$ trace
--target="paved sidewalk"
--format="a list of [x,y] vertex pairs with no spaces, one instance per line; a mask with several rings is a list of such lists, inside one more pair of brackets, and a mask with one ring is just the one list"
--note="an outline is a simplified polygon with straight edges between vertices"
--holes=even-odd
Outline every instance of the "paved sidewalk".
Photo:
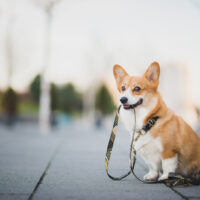
[[[182,187],[171,189],[162,184],[144,184],[139,182],[131,175],[122,181],[113,181],[108,178],[104,169],[104,159],[107,143],[109,138],[110,130],[97,130],[80,126],[74,126],[64,129],[53,130],[50,135],[46,136],[39,134],[38,127],[32,125],[18,126],[11,131],[0,126],[0,200],[10,200],[15,199],[19,200],[30,199],[53,200],[66,199],[83,200],[85,199],[90,200],[133,199],[152,200],[168,199],[172,200],[181,199],[200,199],[200,186]],[[116,142],[111,160],[111,173],[114,175],[120,175],[128,170],[128,162],[129,134],[120,132]],[[141,177],[147,172],[143,161],[139,160],[136,167],[136,173]]]

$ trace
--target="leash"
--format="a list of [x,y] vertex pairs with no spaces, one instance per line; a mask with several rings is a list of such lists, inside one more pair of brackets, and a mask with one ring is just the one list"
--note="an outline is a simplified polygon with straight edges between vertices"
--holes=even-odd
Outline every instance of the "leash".
[[114,121],[113,126],[107,148],[105,159],[105,169],[108,176],[110,178],[117,181],[121,180],[128,176],[132,173],[136,179],[143,183],[151,184],[156,183],[163,183],[170,187],[173,187],[179,185],[188,186],[189,184],[193,184],[192,180],[188,178],[184,177],[180,174],[174,173],[169,173],[169,177],[167,180],[157,181],[159,180],[151,181],[143,180],[141,179],[135,174],[134,169],[136,162],[136,151],[134,146],[134,142],[136,142],[141,136],[146,134],[146,132],[152,128],[155,124],[159,117],[153,117],[147,121],[149,122],[143,126],[142,130],[137,131],[138,135],[134,138],[134,136],[136,132],[136,115],[135,110],[133,107],[134,115],[134,122],[135,122],[133,131],[131,141],[129,152],[129,164],[130,170],[126,173],[125,174],[118,177],[115,177],[110,174],[108,168],[112,150],[114,143],[117,131],[119,116],[121,105],[118,108]]
[[119,115],[120,110],[121,106],[119,106],[116,114],[115,117],[114,121],[113,126],[110,137],[108,144],[107,149],[105,160],[105,169],[108,176],[110,178],[113,180],[121,180],[131,174],[131,171],[129,171],[125,174],[120,176],[121,177],[115,177],[111,175],[110,174],[108,171],[109,160],[110,160],[112,150],[116,135],[118,125]]

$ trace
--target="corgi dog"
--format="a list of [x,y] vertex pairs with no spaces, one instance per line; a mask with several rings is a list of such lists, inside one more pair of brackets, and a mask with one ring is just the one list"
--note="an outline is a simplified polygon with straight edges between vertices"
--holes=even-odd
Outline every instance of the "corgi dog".
[[[142,156],[150,171],[144,176],[144,180],[164,180],[168,178],[169,173],[180,173],[186,176],[190,176],[199,180],[200,182],[200,138],[186,122],[180,117],[174,114],[172,110],[168,108],[162,99],[157,89],[159,84],[160,67],[157,62],[153,62],[141,77],[131,76],[119,65],[114,65],[113,72],[116,82],[118,91],[120,92],[120,101],[122,105],[120,112],[120,117],[126,128],[132,136],[135,124],[134,119],[134,113],[133,108],[135,109],[136,117],[136,130],[141,130],[150,118],[157,116],[158,119],[153,127],[139,138],[134,144],[136,151]],[[136,131],[134,137],[137,137],[138,131]]]

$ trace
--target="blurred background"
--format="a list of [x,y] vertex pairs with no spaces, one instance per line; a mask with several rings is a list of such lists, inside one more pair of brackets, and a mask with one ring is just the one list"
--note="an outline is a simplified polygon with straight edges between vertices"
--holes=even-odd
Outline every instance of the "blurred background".
[[166,1],[152,0],[111,0],[107,1],[81,0],[0,0],[0,122],[3,127],[13,127],[25,124],[36,124],[42,133],[47,133],[53,128],[78,124],[97,127],[112,127],[112,115],[118,104],[118,93],[112,73],[112,66],[117,63],[124,67],[132,75],[141,75],[152,61],[159,61],[161,68],[161,73],[159,89],[167,105],[189,122],[193,128],[198,129],[200,114],[200,81],[199,77],[200,71],[200,2],[196,0],[170,0]]
[[[113,64],[119,64],[124,67],[129,74],[134,76],[142,75],[150,64],[154,61],[160,62],[161,72],[159,90],[165,102],[176,114],[180,115],[200,134],[200,0],[47,0],[0,0],[0,164],[0,199],[97,199],[108,199],[112,197],[116,199],[149,199],[152,193],[152,199],[161,199],[159,195],[166,194],[165,198],[174,199],[171,195],[169,188],[154,186],[140,185],[135,178],[121,182],[111,182],[105,174],[104,165],[104,158],[110,132],[113,124],[114,114],[119,104],[118,93],[113,74]],[[115,176],[125,173],[128,168],[128,153],[130,137],[119,122],[119,130],[113,151],[110,168]],[[136,168],[136,174],[142,177],[145,173],[146,168],[143,162],[139,157]],[[196,187],[192,194],[199,196],[200,188]],[[191,190],[188,186],[190,197],[183,196],[188,200],[191,196]],[[182,190],[176,194],[182,194]]]

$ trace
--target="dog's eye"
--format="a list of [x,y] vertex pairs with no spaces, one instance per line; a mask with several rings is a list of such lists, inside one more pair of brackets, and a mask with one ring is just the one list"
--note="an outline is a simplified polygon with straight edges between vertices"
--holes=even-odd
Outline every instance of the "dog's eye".
[[141,90],[141,88],[137,86],[132,90],[137,92]]
[[121,89],[123,91],[125,91],[126,88],[124,87],[126,86],[122,86]]

